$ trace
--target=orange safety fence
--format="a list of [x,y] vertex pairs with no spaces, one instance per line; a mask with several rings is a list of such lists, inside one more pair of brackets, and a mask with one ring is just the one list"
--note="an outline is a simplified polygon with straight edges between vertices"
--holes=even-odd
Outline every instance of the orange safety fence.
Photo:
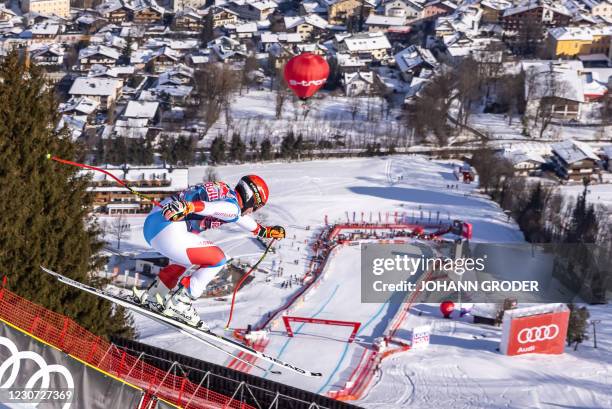
[[3,285],[0,289],[0,318],[25,332],[106,373],[142,389],[145,394],[144,402],[149,402],[154,398],[159,398],[183,408],[221,408],[250,409],[254,407],[238,400],[205,388],[190,381],[184,376],[179,376],[149,364],[104,339],[91,333],[77,324],[71,319],[33,303],[9,291]]

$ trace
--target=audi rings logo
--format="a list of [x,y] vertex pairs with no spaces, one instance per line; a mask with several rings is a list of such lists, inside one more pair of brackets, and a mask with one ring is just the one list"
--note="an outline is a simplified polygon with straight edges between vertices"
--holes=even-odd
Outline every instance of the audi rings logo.
[[[16,345],[8,338],[4,337],[0,337],[0,345],[8,349],[11,355],[0,365],[0,380],[7,379],[4,383],[0,384],[0,389],[6,389],[11,388],[17,379],[22,361],[31,360],[35,362],[39,368],[28,380],[24,386],[19,385],[20,388],[33,389],[35,386],[39,389],[46,389],[51,387],[51,374],[56,373],[61,374],[64,378],[66,382],[66,388],[73,389],[75,385],[71,374],[66,367],[56,364],[48,365],[42,356],[32,351],[19,351]],[[68,402],[63,405],[63,409],[68,409],[72,403]],[[36,386],[39,381],[40,385]],[[60,387],[58,384],[54,386]],[[8,376],[5,375],[9,372]]]
[[307,81],[306,80],[298,81],[292,79],[288,81],[290,85],[295,86],[299,85],[304,87],[314,85],[318,86],[324,84],[326,81],[326,79],[315,80]]
[[560,331],[558,326],[555,324],[551,324],[543,326],[527,328],[522,329],[518,334],[517,341],[521,344],[555,339],[559,334]]

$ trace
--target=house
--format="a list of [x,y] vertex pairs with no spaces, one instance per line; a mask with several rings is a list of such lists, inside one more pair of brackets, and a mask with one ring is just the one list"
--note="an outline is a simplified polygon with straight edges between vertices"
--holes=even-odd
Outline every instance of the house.
[[569,25],[573,17],[571,13],[559,2],[548,2],[545,0],[530,0],[529,2],[516,5],[516,6],[505,9],[501,19],[502,26],[507,33],[516,33],[528,26],[537,24],[543,27],[560,27]]
[[423,4],[420,2],[409,0],[391,0],[387,1],[383,4],[384,12],[384,16],[395,17],[402,17],[408,20],[416,19],[420,17],[423,10]]
[[[167,46],[163,46],[153,51],[147,50],[148,51],[142,58],[147,70],[150,72],[158,73],[166,71],[180,62],[182,58],[181,53]],[[135,55],[132,55],[132,61],[134,62]],[[136,58],[140,57],[142,56],[136,56]]]
[[106,110],[110,109],[121,94],[122,90],[123,81],[118,79],[94,78],[80,77],[75,79],[68,93],[73,97],[86,97],[99,103],[101,109]]
[[453,2],[448,0],[431,0],[426,3],[423,7],[421,14],[421,18],[428,19],[432,19],[441,16],[447,15],[453,13],[457,9],[457,5]]
[[336,59],[338,70],[341,74],[358,72],[366,70],[367,66],[367,62],[366,61],[347,53],[336,53],[335,57]]
[[241,19],[259,21],[268,19],[278,6],[274,1],[268,0],[231,0],[226,5],[226,7],[235,12]]
[[331,25],[348,25],[352,19],[356,18],[360,15],[365,19],[373,9],[376,2],[368,0],[321,0],[321,4],[327,8],[328,23]]
[[300,34],[302,41],[306,41],[319,38],[323,34],[325,33],[329,26],[328,22],[318,15],[316,14],[308,14],[310,15],[290,17],[285,16],[283,20],[285,29],[287,32]]
[[543,156],[538,153],[529,150],[509,149],[504,149],[502,156],[508,160],[509,160],[513,167],[515,176],[531,176],[535,171],[539,170],[546,161]]
[[247,38],[251,38],[255,37],[258,33],[258,27],[256,22],[249,22],[245,23],[236,25],[232,24],[228,24],[223,27],[223,31],[225,32],[228,37],[242,39]]
[[238,20],[238,14],[234,11],[224,7],[212,6],[205,10],[204,19],[212,13],[213,25],[213,29],[219,28],[224,26],[228,24],[237,24]]
[[553,155],[551,159],[557,173],[562,179],[577,181],[582,181],[584,178],[591,179],[591,177],[599,172],[599,163],[600,159],[589,145],[584,142],[568,139],[561,142],[555,143],[551,145],[551,150]]
[[49,67],[60,67],[63,63],[64,53],[64,49],[58,44],[46,44],[34,49],[30,53],[30,60],[38,65]]
[[88,71],[92,66],[97,64],[109,67],[115,66],[121,54],[116,49],[102,45],[91,45],[79,51],[78,61],[80,70],[84,71]]
[[370,14],[365,22],[366,26],[370,32],[380,31],[385,32],[392,28],[402,27],[405,25],[406,19],[405,17],[395,17],[378,15],[374,14]]
[[374,81],[375,73],[370,71],[366,72],[345,73],[342,78],[341,82],[346,96],[351,97],[355,97],[363,95],[370,95],[374,89]]
[[612,37],[612,25],[607,24],[595,27],[579,26],[552,28],[548,33],[548,40],[547,45],[551,59],[563,57],[575,57],[579,55],[604,54],[605,55],[609,54]]
[[178,64],[168,71],[162,73],[158,78],[158,84],[162,85],[166,84],[181,85],[188,85],[192,83],[194,74],[194,69],[183,64]]
[[162,22],[165,10],[154,1],[156,0],[150,0],[150,3],[146,3],[142,0],[132,7],[132,21],[136,24],[148,25],[149,24],[154,24]]
[[153,251],[146,251],[133,256],[131,259],[135,261],[134,272],[153,278],[157,276],[162,268],[166,267],[169,263],[169,259],[160,253]]
[[128,14],[129,10],[123,4],[120,0],[110,0],[112,1],[105,2],[97,6],[96,9],[97,13],[102,17],[107,19],[109,23],[116,24],[120,24],[128,20]]
[[504,10],[512,7],[513,3],[507,0],[482,0],[480,3],[480,7],[482,10],[482,22],[485,24],[501,24]]
[[172,0],[172,10],[176,13],[181,12],[179,11],[188,9],[197,10],[202,8],[206,5],[207,1],[205,0]]
[[21,11],[24,13],[34,13],[48,16],[50,15],[54,15],[65,18],[70,16],[70,0],[23,0],[20,2],[21,6]]
[[69,100],[65,103],[61,103],[59,106],[59,112],[65,115],[72,115],[85,117],[87,123],[92,123],[94,119],[94,115],[100,105],[98,101],[86,97],[80,96],[82,97],[74,97]]
[[43,43],[52,42],[60,33],[63,29],[63,26],[61,26],[56,22],[50,21],[48,20],[43,22],[32,25],[29,29],[25,30],[19,34],[19,37],[25,39],[31,39],[33,43]]
[[550,114],[551,118],[562,120],[579,120],[582,105],[585,101],[582,79],[580,75],[582,64],[578,61],[568,61],[564,62],[554,61],[526,61],[522,64],[525,75],[525,86],[526,114],[534,116],[544,108]]
[[[157,168],[147,167],[129,168],[107,167],[105,170],[122,180],[126,181],[132,187],[158,201],[188,188],[188,168]],[[150,201],[142,200],[120,186],[109,176],[100,172],[82,171],[83,174],[91,175],[91,180],[88,190],[94,193],[93,205],[94,211],[108,214],[131,213],[148,213],[154,206]]]
[[412,77],[419,74],[423,69],[432,70],[438,67],[439,63],[438,62],[430,50],[421,47],[416,45],[413,45],[405,49],[395,55],[395,62],[403,77],[407,81],[411,81]]
[[159,119],[159,102],[155,101],[129,101],[127,104],[122,116],[126,119],[146,119],[146,126],[152,125],[156,123]]
[[373,33],[359,33],[350,35],[342,34],[337,34],[334,41],[336,50],[343,53],[347,53],[365,60],[372,60],[380,62],[386,62],[391,45],[383,32],[375,32]]
[[247,55],[247,49],[245,44],[225,36],[221,36],[209,42],[207,46],[211,50],[211,54],[219,61],[224,62],[243,60]]
[[597,17],[601,17],[612,21],[612,0],[582,0],[581,3],[585,8],[585,9],[589,11],[591,15]]
[[200,32],[203,27],[203,21],[202,17],[195,9],[191,8],[186,8],[176,12],[173,22],[175,30],[196,31]]

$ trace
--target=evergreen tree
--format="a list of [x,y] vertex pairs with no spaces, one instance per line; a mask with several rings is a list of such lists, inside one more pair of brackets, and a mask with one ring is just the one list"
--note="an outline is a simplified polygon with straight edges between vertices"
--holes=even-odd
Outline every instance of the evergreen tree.
[[586,307],[578,307],[572,303],[568,303],[568,307],[570,310],[570,315],[566,340],[568,346],[575,342],[575,351],[579,344],[588,339],[587,331],[588,329],[588,321],[590,314]]
[[214,16],[211,9],[204,19],[204,22],[200,37],[201,39],[202,45],[206,45],[206,44],[214,39]]
[[296,141],[293,131],[289,131],[283,139],[281,143],[280,151],[281,157],[286,158],[290,158],[294,157],[295,151],[294,149]]
[[266,138],[261,142],[260,147],[260,158],[263,160],[269,160],[273,159],[272,145],[271,141],[267,138]]
[[68,135],[53,131],[59,117],[52,87],[47,87],[41,69],[34,65],[27,69],[19,60],[17,53],[13,51],[0,66],[0,168],[0,181],[4,198],[0,205],[0,263],[8,275],[10,289],[21,296],[52,310],[70,317],[93,332],[105,336],[112,334],[130,337],[134,335],[131,322],[124,310],[96,297],[57,282],[39,269],[42,264],[79,281],[99,287],[104,283],[90,275],[90,271],[103,268],[104,260],[97,255],[103,244],[98,238],[99,230],[98,225],[89,222],[92,198],[87,192],[88,178],[80,175],[77,168],[45,160],[47,152],[66,159],[79,160],[77,148]]
[[245,156],[246,152],[246,145],[242,140],[239,133],[234,133],[231,139],[229,153],[229,159],[233,161],[237,161],[241,162],[244,161]]
[[133,40],[131,36],[128,36],[125,41],[126,41],[126,45],[123,47],[120,58],[122,64],[128,65],[131,61],[132,49]]
[[225,155],[226,145],[224,140],[221,136],[217,136],[211,144],[210,151],[210,158],[212,162],[216,164],[225,161]]

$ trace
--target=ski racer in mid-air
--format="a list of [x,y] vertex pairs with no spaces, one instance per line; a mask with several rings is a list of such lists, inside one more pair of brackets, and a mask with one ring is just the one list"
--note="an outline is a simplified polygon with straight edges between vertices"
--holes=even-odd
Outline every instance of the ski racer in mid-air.
[[[220,248],[199,233],[228,223],[233,223],[261,238],[283,239],[286,232],[282,226],[264,227],[259,224],[249,215],[266,204],[270,192],[263,179],[255,175],[248,175],[241,178],[233,191],[225,182],[207,182],[193,186],[161,202],[161,208],[157,207],[146,217],[143,230],[146,241],[156,250],[170,259],[170,264],[161,270],[158,277],[147,290],[134,290],[135,296],[140,302],[161,306],[163,314],[180,320],[194,326],[204,326],[192,303],[206,290],[207,285],[226,264],[225,254]],[[181,276],[192,264],[197,269],[179,280]]]

